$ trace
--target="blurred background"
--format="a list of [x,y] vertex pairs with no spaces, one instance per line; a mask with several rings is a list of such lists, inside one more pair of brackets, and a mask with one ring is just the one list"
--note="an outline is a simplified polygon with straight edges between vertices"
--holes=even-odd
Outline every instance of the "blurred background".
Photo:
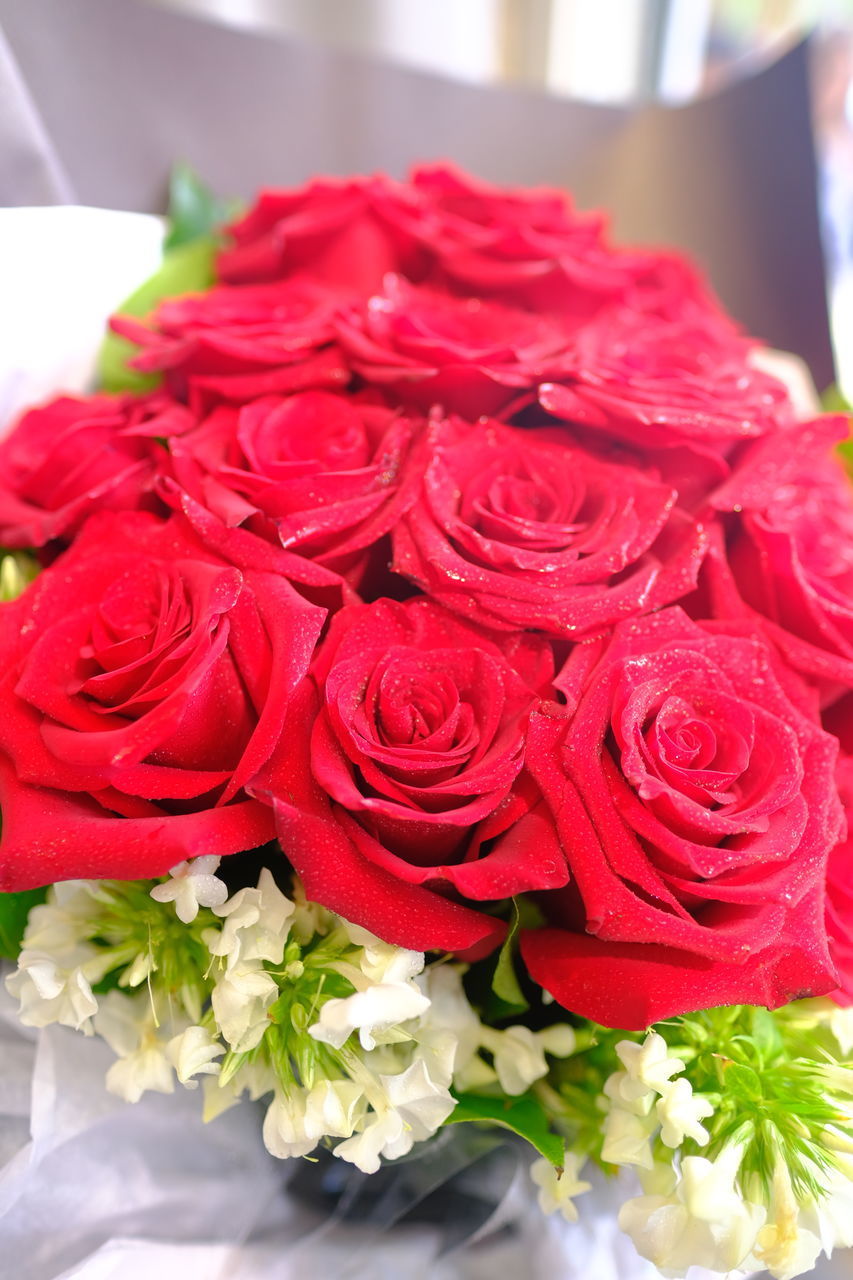
[[550,94],[606,104],[685,103],[757,72],[809,32],[813,118],[817,150],[821,216],[837,377],[849,399],[853,393],[853,0],[149,0],[158,6],[201,14],[237,27],[274,32],[474,83],[525,85]]

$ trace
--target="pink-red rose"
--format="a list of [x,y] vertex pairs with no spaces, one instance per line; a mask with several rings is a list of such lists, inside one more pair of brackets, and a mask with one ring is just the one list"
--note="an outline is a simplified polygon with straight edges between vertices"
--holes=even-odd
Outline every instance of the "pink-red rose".
[[720,329],[714,318],[692,312],[660,317],[645,310],[622,306],[608,309],[579,331],[561,377],[539,387],[539,402],[552,416],[626,440],[632,447],[652,450],[687,444],[727,455],[741,442],[773,431],[794,420],[784,384],[748,363],[749,344]]
[[394,569],[417,583],[429,596],[483,626],[505,630],[533,629],[577,641],[633,614],[642,614],[674,601],[694,589],[705,546],[705,531],[675,507],[676,492],[632,467],[615,465],[572,445],[560,429],[537,431],[484,422],[471,425],[452,420],[435,427],[435,442],[419,498],[393,530]]
[[428,287],[414,286],[399,276],[388,276],[381,294],[373,295],[365,306],[349,308],[337,322],[338,341],[352,369],[369,385],[380,389],[392,403],[427,409],[436,404],[467,418],[496,414],[525,392],[531,392],[565,351],[567,340],[564,329],[547,318],[493,301],[459,297]]
[[840,415],[824,417],[756,445],[712,500],[717,510],[728,513],[726,529],[716,526],[707,577],[714,611],[721,616],[754,618],[760,614],[763,626],[789,662],[818,684],[826,701],[853,687],[853,488],[841,463],[832,456],[832,448],[849,433],[847,420]]
[[172,442],[172,469],[181,487],[230,529],[241,527],[291,552],[357,580],[365,570],[366,554],[392,527],[415,498],[423,467],[424,423],[381,406],[316,391],[286,397],[266,397],[241,407],[219,406],[194,430]]
[[[302,878],[308,896],[395,943],[419,950],[489,948],[502,937],[506,925],[470,904],[566,883],[565,857],[540,850],[537,823],[527,823],[525,794],[513,792],[523,762],[526,725],[538,691],[550,687],[553,660],[545,642],[518,635],[497,643],[424,598],[400,604],[387,600],[342,609],[335,617],[311,673],[291,707],[277,752],[254,791],[272,797],[282,847]],[[495,836],[509,831],[498,854],[492,847]]]
[[281,577],[259,571],[243,573],[203,551],[177,517],[165,523],[145,513],[94,516],[68,550],[18,600],[0,610],[0,700],[0,800],[3,814],[0,884],[7,891],[77,877],[134,879],[160,875],[185,857],[238,852],[266,842],[275,835],[271,812],[243,791],[274,748],[291,693],[307,669],[323,620],[324,612],[302,599]]
[[838,1003],[853,1004],[853,756],[843,753],[839,761],[837,774],[839,793],[845,809],[847,824],[846,836],[836,846],[830,855],[827,873],[826,924],[829,937],[830,953],[839,973],[839,990],[833,994]]
[[240,284],[274,280],[299,273],[363,295],[377,288],[388,271],[400,271],[416,278],[422,268],[423,252],[410,233],[410,223],[422,217],[419,203],[410,190],[381,175],[340,180],[323,178],[294,190],[263,190],[249,212],[227,229],[232,243],[219,254],[217,268],[220,280]]
[[86,398],[62,396],[24,414],[0,445],[0,545],[9,548],[40,547],[55,539],[70,539],[94,511],[144,508],[163,509],[152,488],[156,471],[166,454],[158,439],[187,429],[193,422],[188,410],[159,393],[144,397],[98,395]]
[[267,394],[284,393],[312,387],[343,387],[350,377],[334,345],[334,318],[341,296],[311,280],[295,279],[264,285],[237,287],[222,284],[205,292],[165,300],[145,323],[123,315],[113,316],[110,327],[140,347],[140,353],[131,360],[130,365],[144,373],[163,372],[170,391],[199,409],[218,400],[241,402]]
[[809,693],[761,639],[732,623],[693,623],[676,607],[616,628],[611,638],[576,647],[556,683],[565,693],[568,705],[533,714],[527,746],[527,767],[540,789],[543,801],[533,812],[548,815],[554,849],[567,857],[572,879],[566,891],[542,897],[551,927],[528,932],[521,942],[531,976],[570,1010],[611,1026],[635,1028],[694,1009],[739,1002],[775,1006],[799,996],[826,992],[836,985],[824,924],[824,886],[828,856],[843,830],[843,816],[834,779],[838,743],[818,725]]

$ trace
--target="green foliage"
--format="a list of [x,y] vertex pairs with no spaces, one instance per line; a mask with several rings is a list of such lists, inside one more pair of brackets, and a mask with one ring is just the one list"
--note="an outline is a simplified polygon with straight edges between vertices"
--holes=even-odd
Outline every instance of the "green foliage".
[[[205,290],[213,283],[216,242],[212,237],[204,237],[181,245],[165,253],[161,268],[137,289],[118,309],[119,314],[142,318],[149,315],[164,298]],[[127,362],[138,352],[133,343],[110,331],[105,337],[98,356],[98,379],[103,390],[113,393],[129,392],[140,393],[156,387],[160,380],[159,375],[143,374],[129,367]]]
[[564,1142],[550,1130],[550,1117],[541,1102],[530,1093],[513,1099],[502,1096],[487,1096],[468,1093],[457,1095],[457,1105],[445,1124],[470,1123],[483,1123],[500,1126],[513,1132],[527,1141],[544,1157],[557,1167],[561,1166],[564,1154]]
[[523,993],[515,970],[514,959],[517,948],[517,937],[520,925],[521,915],[517,901],[513,899],[512,906],[513,916],[509,931],[499,954],[492,981],[492,990],[500,1003],[499,1015],[503,1017],[524,1012],[529,1008],[529,1003]]
[[238,202],[218,198],[189,165],[180,161],[173,167],[170,183],[168,223],[169,227],[163,248],[168,252],[180,246],[200,239],[215,236],[223,225],[232,219],[238,212]]
[[27,921],[31,908],[43,902],[47,893],[46,887],[13,893],[0,893],[0,956],[7,959],[16,960],[20,952]]

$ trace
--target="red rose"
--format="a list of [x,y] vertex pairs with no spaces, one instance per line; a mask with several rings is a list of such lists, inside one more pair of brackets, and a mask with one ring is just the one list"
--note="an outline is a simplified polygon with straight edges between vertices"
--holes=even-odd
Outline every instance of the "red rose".
[[613,435],[647,451],[687,443],[727,454],[742,441],[768,433],[794,420],[784,384],[749,364],[747,343],[721,331],[713,316],[680,312],[672,317],[652,315],[648,310],[616,308],[601,313],[578,333],[560,378],[539,387],[540,404],[555,417]]
[[240,284],[273,280],[300,273],[364,296],[379,286],[386,272],[397,271],[416,277],[424,255],[410,233],[409,224],[423,216],[413,192],[383,176],[359,179],[318,179],[297,190],[264,190],[246,215],[227,229],[233,244],[218,255],[217,269],[220,279]]
[[717,528],[707,574],[714,611],[720,616],[755,618],[762,614],[765,629],[791,664],[818,682],[826,701],[853,684],[853,489],[841,463],[830,452],[848,433],[847,420],[841,415],[824,417],[766,442],[758,443],[712,500],[718,510],[730,513],[726,538]]
[[166,456],[157,438],[185,430],[193,421],[187,410],[161,394],[143,397],[97,395],[87,398],[61,397],[25,413],[0,445],[0,545],[10,548],[39,547],[56,538],[70,539],[93,512],[103,509],[163,508],[151,491],[158,462]]
[[[540,855],[537,824],[525,820],[526,799],[512,792],[522,765],[526,727],[536,690],[550,686],[552,660],[548,646],[532,637],[513,636],[498,644],[423,598],[400,604],[387,600],[345,608],[335,616],[308,680],[291,708],[276,755],[254,790],[272,795],[282,847],[302,878],[308,896],[395,943],[415,949],[490,947],[504,934],[505,925],[464,902],[500,899],[521,891],[565,884],[565,858]],[[512,826],[498,857],[488,843]]]
[[324,613],[302,599],[281,577],[262,572],[242,572],[206,553],[175,518],[165,523],[141,512],[93,517],[70,548],[16,601],[0,611],[0,664],[4,715],[0,718],[0,783],[3,817],[0,882],[5,891],[81,876],[132,879],[159,875],[185,857],[238,852],[266,842],[275,834],[270,812],[242,790],[273,750],[291,691],[307,670]]
[[382,390],[392,401],[427,409],[436,403],[467,418],[495,414],[539,383],[565,349],[567,341],[564,331],[556,324],[533,313],[474,298],[461,298],[430,288],[411,285],[400,277],[388,276],[382,294],[372,297],[364,308],[350,308],[337,322],[338,338],[353,370],[362,376],[367,383]]
[[412,234],[421,241],[433,261],[428,279],[447,285],[452,290],[490,296],[537,312],[558,315],[564,323],[584,323],[606,305],[622,300],[666,316],[694,309],[730,334],[733,328],[691,264],[676,254],[615,248],[606,241],[607,220],[601,213],[578,213],[566,193],[545,188],[507,188],[492,186],[445,164],[414,169],[411,181],[424,206],[424,214],[412,224]]
[[188,398],[199,410],[212,400],[246,401],[269,393],[284,393],[314,386],[342,386],[350,376],[333,344],[334,318],[341,296],[309,280],[295,279],[268,285],[236,287],[221,285],[204,292],[165,300],[145,323],[118,314],[109,322],[115,331],[141,347],[141,353],[129,362],[142,372],[165,372],[167,385],[178,398]]
[[569,705],[532,716],[526,764],[542,793],[540,812],[549,815],[553,842],[567,857],[572,879],[567,891],[542,898],[552,926],[525,934],[521,948],[532,977],[572,1011],[614,1027],[637,1028],[694,1009],[739,1002],[775,1006],[802,995],[824,993],[836,984],[823,922],[826,861],[844,826],[834,775],[838,743],[812,717],[810,696],[760,639],[730,624],[693,623],[676,607],[616,628],[611,638],[575,647],[558,681]]
[[473,425],[450,421],[437,428],[434,453],[426,472],[421,496],[393,531],[394,570],[414,580],[431,597],[485,627],[514,630],[531,628],[578,640],[629,615],[648,612],[693,590],[705,546],[705,532],[675,507],[676,492],[633,468],[611,464],[567,443],[563,430],[531,431],[489,422]]
[[837,844],[830,855],[827,872],[826,921],[831,955],[839,973],[839,990],[832,995],[840,1003],[853,1005],[853,756],[843,754],[839,761],[837,776],[840,796],[845,809],[847,824],[846,837]]
[[266,397],[239,408],[219,406],[198,428],[172,443],[172,470],[184,489],[229,528],[240,526],[277,545],[351,577],[364,567],[364,552],[385,536],[415,497],[422,470],[423,424],[379,406],[317,391],[281,398]]

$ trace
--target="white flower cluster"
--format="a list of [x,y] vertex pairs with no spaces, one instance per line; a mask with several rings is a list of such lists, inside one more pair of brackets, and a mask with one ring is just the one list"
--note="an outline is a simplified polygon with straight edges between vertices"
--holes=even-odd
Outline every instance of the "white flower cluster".
[[[307,1155],[322,1141],[336,1140],[335,1153],[369,1173],[434,1133],[456,1106],[450,1087],[467,1090],[495,1084],[507,1095],[519,1095],[548,1073],[546,1053],[563,1056],[575,1051],[575,1032],[565,1024],[534,1032],[519,1024],[500,1031],[482,1024],[464,993],[461,966],[438,964],[424,971],[424,955],[392,945],[304,900],[298,884],[289,900],[265,869],[256,887],[241,889],[230,897],[216,873],[218,859],[206,857],[179,865],[145,897],[164,929],[181,930],[171,913],[200,940],[204,972],[177,988],[168,984],[162,955],[129,927],[126,943],[115,913],[140,914],[107,887],[91,881],[55,886],[46,904],[32,911],[17,972],[7,980],[27,1023],[38,1026],[59,1022],[104,1037],[118,1057],[107,1076],[107,1088],[131,1102],[148,1090],[172,1092],[176,1081],[192,1089],[203,1076],[206,1116],[211,1119],[244,1095],[270,1098],[262,1131],[267,1148],[278,1157]],[[121,987],[96,997],[91,987],[116,971]],[[554,1193],[565,1202],[570,1177]],[[97,923],[107,904],[110,926]]]
[[[777,1150],[769,1196],[756,1177],[742,1177],[743,1146],[732,1139],[711,1159],[679,1152],[686,1137],[706,1147],[710,1135],[702,1122],[714,1116],[709,1100],[693,1093],[689,1080],[671,1078],[684,1072],[684,1063],[670,1055],[664,1038],[650,1031],[642,1044],[624,1040],[615,1047],[625,1070],[614,1073],[604,1085],[609,1102],[602,1156],[616,1165],[635,1165],[645,1194],[625,1202],[619,1214],[619,1226],[631,1237],[639,1252],[668,1277],[683,1277],[693,1265],[724,1274],[766,1269],[777,1280],[789,1280],[812,1269],[821,1251],[831,1256],[833,1248],[853,1245],[853,1146],[841,1133],[825,1135],[828,1151],[835,1144],[843,1150],[833,1152],[835,1167],[826,1172],[814,1166],[810,1171],[825,1194],[817,1199],[795,1195],[787,1162]],[[654,1157],[653,1137],[673,1152],[669,1162]]]

